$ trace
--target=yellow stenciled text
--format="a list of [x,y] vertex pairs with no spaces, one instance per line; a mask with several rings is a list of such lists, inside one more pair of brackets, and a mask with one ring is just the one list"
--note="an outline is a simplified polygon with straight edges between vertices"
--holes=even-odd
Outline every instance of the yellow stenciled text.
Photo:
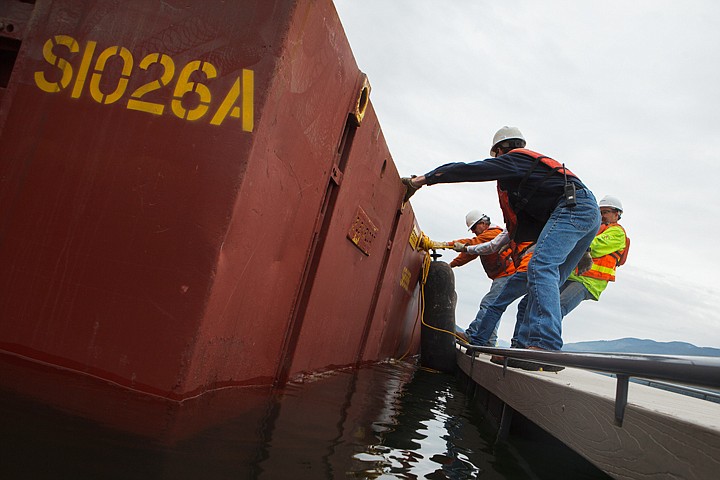
[[[69,35],[55,35],[47,40],[43,46],[43,57],[48,65],[46,69],[34,72],[35,83],[41,91],[52,93],[69,91],[71,98],[78,99],[88,96],[101,105],[124,104],[127,109],[160,116],[169,111],[178,118],[188,121],[205,121],[214,126],[222,125],[228,118],[239,119],[243,131],[252,132],[254,127],[254,70],[243,69],[228,90],[225,82],[212,82],[221,76],[215,66],[206,61],[196,59],[178,67],[170,56],[160,52],[149,53],[136,63],[133,53],[123,46],[115,45],[100,49],[95,41],[89,40],[82,46]],[[108,66],[111,62],[120,73],[110,78]],[[165,88],[171,89],[172,96],[155,94]],[[130,85],[137,85],[130,91]]]

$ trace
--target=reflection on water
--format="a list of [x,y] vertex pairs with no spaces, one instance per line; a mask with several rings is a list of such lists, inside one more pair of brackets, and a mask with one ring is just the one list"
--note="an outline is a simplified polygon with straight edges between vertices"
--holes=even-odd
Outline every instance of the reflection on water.
[[384,420],[373,423],[377,444],[368,444],[364,453],[356,454],[355,458],[366,464],[364,469],[358,471],[358,478],[474,478],[488,468],[488,462],[492,460],[492,454],[488,454],[490,446],[473,424],[473,415],[467,408],[464,396],[458,392],[452,377],[420,369],[415,372],[412,381],[392,393],[393,397],[385,404],[389,413]]
[[[545,440],[532,439],[532,435],[494,447],[494,432],[470,406],[453,376],[418,369],[414,364],[400,362],[369,365],[359,369],[339,371],[290,384],[279,392],[257,392],[207,401],[178,412],[166,406],[124,399],[107,407],[118,411],[107,418],[144,419],[150,410],[166,427],[152,436],[124,432],[66,414],[7,393],[0,393],[0,433],[3,443],[0,478],[9,479],[330,479],[342,478],[371,479],[457,479],[592,478],[606,478],[601,472],[553,447],[548,450]],[[252,402],[242,397],[252,395]]]

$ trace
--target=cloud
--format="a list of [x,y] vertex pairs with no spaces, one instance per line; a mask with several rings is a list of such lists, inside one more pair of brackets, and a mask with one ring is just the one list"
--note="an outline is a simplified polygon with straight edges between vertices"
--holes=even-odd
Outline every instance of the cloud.
[[[625,265],[619,268],[617,281],[610,284],[598,301],[584,301],[563,320],[563,338],[566,343],[604,339],[608,340],[629,337],[646,338],[664,342],[675,341],[684,341],[700,346],[719,346],[720,318],[720,291],[700,285],[678,284],[670,278]],[[478,261],[454,269],[458,301],[456,311],[456,323],[465,329],[475,316],[480,300],[490,287],[490,282]],[[501,321],[499,337],[509,341],[514,330],[517,301],[504,314]],[[446,253],[441,260],[450,262],[454,254]]]
[[[720,65],[713,60],[720,56],[720,3],[702,0],[684,4],[669,1],[537,2],[526,0],[495,2],[414,0],[410,2],[335,0],[336,5],[360,69],[367,73],[373,88],[370,96],[400,175],[421,174],[450,161],[471,161],[486,158],[493,133],[502,125],[518,125],[533,148],[568,164],[600,198],[608,193],[620,197],[626,207],[622,222],[632,240],[630,259],[599,302],[585,302],[566,319],[565,341],[608,339],[631,336],[720,347],[717,292],[713,289],[720,265],[714,250],[720,227],[715,221],[720,163],[714,150],[720,135],[720,88]],[[501,224],[494,182],[470,184],[438,185],[421,189],[411,200],[421,228],[433,239],[445,240],[463,237],[465,212],[478,207]],[[489,283],[482,276],[458,274],[458,323],[472,317]],[[511,308],[502,320],[501,337],[509,338],[514,321]],[[481,269],[478,262],[463,269]]]
[[610,284],[598,302],[586,301],[568,315],[564,323],[566,341],[578,341],[582,338],[589,337],[608,339],[628,337],[649,338],[659,341],[685,341],[700,346],[717,346],[720,327],[720,292],[699,285],[679,284],[671,278],[632,267],[620,267],[617,282]]

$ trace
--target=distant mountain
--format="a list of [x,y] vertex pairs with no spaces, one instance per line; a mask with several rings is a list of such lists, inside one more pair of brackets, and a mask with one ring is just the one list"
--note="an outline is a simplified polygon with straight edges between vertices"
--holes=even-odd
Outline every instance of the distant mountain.
[[689,343],[681,342],[657,342],[649,339],[623,338],[624,339],[580,342],[565,344],[562,351],[581,352],[604,352],[679,355],[700,356],[710,356],[715,357],[720,356],[720,349],[708,347],[699,347]]

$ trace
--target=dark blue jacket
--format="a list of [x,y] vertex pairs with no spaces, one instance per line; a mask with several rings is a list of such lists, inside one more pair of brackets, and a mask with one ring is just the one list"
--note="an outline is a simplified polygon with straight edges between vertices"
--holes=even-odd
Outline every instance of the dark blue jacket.
[[[510,192],[517,191],[520,183],[534,163],[534,159],[526,154],[511,152],[498,157],[470,163],[451,163],[443,165],[425,174],[427,184],[496,181],[501,189]],[[551,168],[540,162],[525,182],[519,196],[524,197],[537,187],[526,205],[518,213],[512,199],[511,204],[517,215],[517,230],[514,240],[520,242],[537,240],[542,229],[564,194],[565,177],[557,172],[546,177]],[[577,190],[585,187],[578,177],[567,177],[568,182],[575,182]]]

